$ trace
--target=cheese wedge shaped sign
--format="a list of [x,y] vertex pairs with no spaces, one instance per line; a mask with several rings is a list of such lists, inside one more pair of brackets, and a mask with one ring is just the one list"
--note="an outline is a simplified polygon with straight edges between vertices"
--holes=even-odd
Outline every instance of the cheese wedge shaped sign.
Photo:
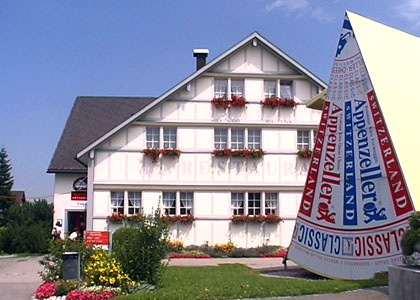
[[[408,219],[414,209],[406,183],[386,123],[377,94],[369,76],[370,73],[358,44],[357,35],[353,30],[351,20],[346,13],[335,56],[326,101],[323,109],[306,182],[296,223],[288,253],[288,259],[311,271],[331,278],[354,279],[365,279],[372,278],[376,272],[387,271],[388,265],[400,263],[402,258],[400,244],[401,236],[408,227]],[[375,43],[373,34],[371,43]]]

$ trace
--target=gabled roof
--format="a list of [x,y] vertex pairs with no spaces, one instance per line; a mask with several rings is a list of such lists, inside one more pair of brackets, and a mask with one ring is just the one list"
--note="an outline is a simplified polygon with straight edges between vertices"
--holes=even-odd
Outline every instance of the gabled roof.
[[86,166],[76,160],[76,154],[81,150],[108,132],[116,126],[152,102],[156,97],[77,97],[67,121],[61,137],[59,141],[47,172],[52,173],[68,172],[71,173],[86,172]]
[[323,88],[328,87],[324,82],[289,56],[266,39],[257,32],[255,32],[250,35],[223,53],[200,69],[195,72],[186,78],[169,90],[164,93],[155,100],[115,127],[104,134],[99,138],[88,145],[77,154],[77,158],[80,158],[84,156],[91,150],[136,120],[148,111],[160,103],[186,86],[188,83],[197,78],[233,53],[244,47],[250,43],[255,39],[280,58],[288,63],[295,68],[301,73],[306,76],[312,81]]
[[397,155],[412,198],[416,203],[418,210],[420,203],[420,186],[418,182],[418,169],[420,165],[420,156],[415,153],[420,147],[420,139],[416,137],[420,112],[420,95],[418,88],[420,81],[420,38],[402,31],[374,21],[351,12],[346,12],[353,28],[354,33],[368,73],[374,89]]

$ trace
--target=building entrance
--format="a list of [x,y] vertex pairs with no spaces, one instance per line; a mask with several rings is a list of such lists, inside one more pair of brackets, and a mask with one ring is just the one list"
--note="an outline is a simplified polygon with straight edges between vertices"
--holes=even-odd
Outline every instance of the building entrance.
[[68,233],[69,235],[76,230],[79,232],[79,236],[83,238],[84,237],[84,233],[86,229],[86,211],[68,211],[67,214],[67,225]]

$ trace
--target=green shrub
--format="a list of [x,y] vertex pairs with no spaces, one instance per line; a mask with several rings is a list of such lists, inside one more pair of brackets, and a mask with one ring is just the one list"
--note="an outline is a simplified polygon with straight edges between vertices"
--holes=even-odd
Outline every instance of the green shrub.
[[402,253],[407,256],[411,255],[416,251],[415,247],[417,243],[420,243],[420,212],[414,212],[409,219],[410,229],[404,232],[403,237],[402,235],[401,241]]
[[139,281],[145,281],[156,286],[160,281],[166,266],[161,260],[166,257],[168,250],[168,225],[161,221],[159,209],[152,215],[145,216],[142,222],[128,223],[126,227],[119,228],[113,235],[112,240],[112,249],[115,256],[121,263],[124,271],[129,275],[132,280]]
[[68,281],[60,279],[54,282],[57,291],[56,295],[59,296],[64,296],[71,291],[77,289],[78,287],[78,282],[79,281],[75,280]]
[[3,217],[6,224],[0,236],[0,251],[3,251],[7,253],[46,253],[48,250],[48,244],[50,239],[53,209],[52,204],[48,204],[46,200],[40,200],[33,202],[26,202],[22,204],[14,204],[5,212]]

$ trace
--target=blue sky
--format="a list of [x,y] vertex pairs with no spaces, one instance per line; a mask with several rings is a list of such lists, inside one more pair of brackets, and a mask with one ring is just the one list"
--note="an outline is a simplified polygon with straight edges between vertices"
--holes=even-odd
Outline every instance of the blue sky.
[[162,1],[158,0],[142,1],[121,0],[117,1],[98,0],[48,1],[41,0],[33,1],[1,0],[0,5],[0,146],[5,146],[11,160],[15,182],[14,189],[24,189],[29,197],[49,196],[53,194],[53,175],[47,175],[46,171],[76,96],[82,95],[117,96],[158,96],[194,71],[195,62],[192,56],[192,48],[210,48],[209,60],[220,54],[256,30],[323,80],[328,81],[344,13],[346,9],[413,34],[420,37],[420,0],[346,0],[264,0]]

